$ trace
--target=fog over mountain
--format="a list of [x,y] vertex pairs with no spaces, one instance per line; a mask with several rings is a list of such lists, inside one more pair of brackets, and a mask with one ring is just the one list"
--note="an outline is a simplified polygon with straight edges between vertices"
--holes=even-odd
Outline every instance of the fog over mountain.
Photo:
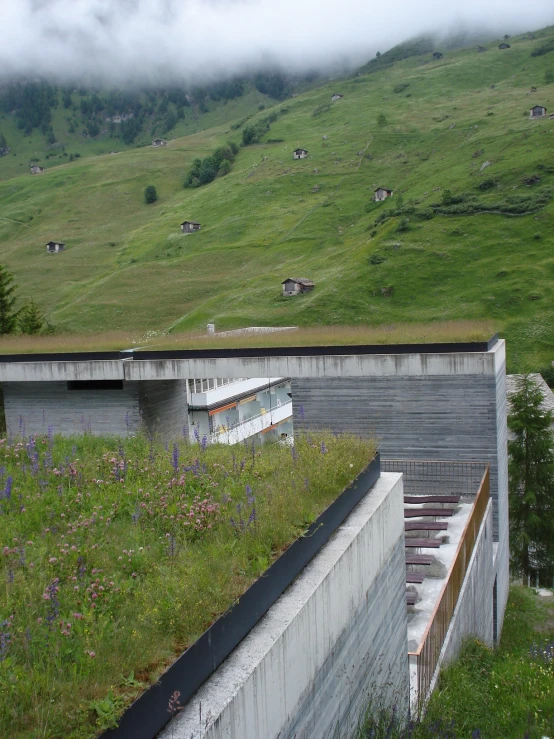
[[333,64],[355,64],[365,62],[378,50],[383,51],[407,38],[424,32],[451,33],[464,29],[497,35],[527,31],[554,23],[554,4],[552,0],[407,0],[396,0],[384,4],[378,0],[200,0],[5,0],[2,4],[2,42],[0,46],[0,78],[12,78],[19,75],[52,77],[60,81],[93,80],[110,83],[174,81],[201,82],[267,65],[277,65],[288,71],[300,72]]

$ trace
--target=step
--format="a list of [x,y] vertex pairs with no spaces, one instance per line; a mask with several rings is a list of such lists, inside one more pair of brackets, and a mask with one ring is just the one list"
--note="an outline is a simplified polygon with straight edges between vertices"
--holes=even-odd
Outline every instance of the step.
[[405,546],[409,548],[439,548],[442,543],[439,539],[431,538],[415,538],[409,537],[405,539]]
[[404,508],[404,518],[425,517],[450,517],[455,513],[454,509],[426,508],[416,509]]
[[448,522],[428,522],[422,521],[420,522],[412,521],[410,522],[405,522],[405,531],[421,530],[434,531],[443,531],[448,529]]
[[411,605],[409,606],[415,605],[417,596],[416,593],[410,592],[406,592],[406,601],[407,605]]
[[425,503],[447,503],[451,504],[455,503],[459,503],[460,497],[459,495],[420,495],[418,496],[404,496],[404,502],[412,504]]
[[431,556],[427,555],[407,554],[405,560],[407,565],[431,565],[435,559]]
[[406,571],[406,583],[421,584],[425,578],[425,573],[418,571]]

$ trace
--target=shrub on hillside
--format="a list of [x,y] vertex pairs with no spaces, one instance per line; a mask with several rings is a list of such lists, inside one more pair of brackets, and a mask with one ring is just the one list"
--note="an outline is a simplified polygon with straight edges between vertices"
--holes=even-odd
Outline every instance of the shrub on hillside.
[[542,56],[554,50],[554,38],[549,39],[540,46],[536,47],[531,53],[532,57]]
[[318,106],[312,111],[311,117],[318,117],[323,114],[327,112],[331,109],[331,105],[329,104],[322,104]]
[[235,157],[235,151],[239,150],[234,142],[229,142],[228,144],[217,148],[213,154],[203,159],[195,159],[190,169],[185,178],[184,185],[185,188],[192,188],[201,186],[212,182],[218,175],[223,176],[229,173],[233,161]]
[[477,186],[479,190],[484,191],[486,191],[495,188],[498,184],[496,180],[492,179],[486,179]]
[[158,195],[155,186],[149,185],[145,188],[144,195],[145,203],[150,204],[156,202],[158,199]]

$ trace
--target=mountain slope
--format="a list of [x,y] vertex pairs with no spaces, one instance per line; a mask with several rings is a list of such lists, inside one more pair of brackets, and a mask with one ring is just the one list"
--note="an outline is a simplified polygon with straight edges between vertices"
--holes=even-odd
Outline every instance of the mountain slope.
[[[182,189],[184,177],[194,158],[206,156],[230,139],[239,143],[244,127],[268,116],[263,110],[241,126],[222,126],[171,141],[165,149],[142,148],[61,165],[37,176],[19,175],[0,183],[0,259],[16,274],[22,293],[31,294],[48,309],[49,319],[60,328],[75,330],[196,328],[213,321],[222,328],[255,324],[382,323],[417,320],[492,318],[510,342],[510,367],[539,369],[554,357],[554,316],[550,296],[554,272],[554,119],[528,120],[529,107],[541,103],[554,113],[554,52],[530,56],[554,36],[554,29],[545,29],[533,38],[510,39],[511,48],[500,52],[493,41],[482,54],[475,47],[446,53],[437,61],[429,53],[408,58],[380,71],[321,86],[272,108],[279,115],[259,144],[242,147],[228,175],[198,189]],[[280,282],[290,276],[308,276],[317,283],[314,292],[291,300],[280,297]],[[382,205],[371,204],[372,191],[378,186],[392,187],[396,196]],[[55,256],[44,254],[44,243],[52,238],[67,242],[67,252]],[[187,218],[203,223],[201,232],[181,236],[178,224]],[[151,206],[141,198],[146,184],[155,184],[161,199]],[[310,151],[307,160],[292,160],[292,150],[300,145]],[[401,207],[401,212],[388,219],[383,214]],[[334,91],[344,96],[331,104]],[[529,215],[502,215],[519,210]]]

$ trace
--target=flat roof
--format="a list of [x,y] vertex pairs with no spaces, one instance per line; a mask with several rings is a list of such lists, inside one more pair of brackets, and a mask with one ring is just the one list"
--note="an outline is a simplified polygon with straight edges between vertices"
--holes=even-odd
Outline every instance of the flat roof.
[[149,350],[131,350],[95,352],[67,352],[8,354],[0,355],[0,363],[9,363],[78,362],[112,360],[199,359],[242,358],[265,358],[295,356],[304,357],[374,355],[419,354],[481,353],[490,351],[498,341],[498,334],[494,334],[488,341],[397,344],[306,346],[248,347],[191,349]]

